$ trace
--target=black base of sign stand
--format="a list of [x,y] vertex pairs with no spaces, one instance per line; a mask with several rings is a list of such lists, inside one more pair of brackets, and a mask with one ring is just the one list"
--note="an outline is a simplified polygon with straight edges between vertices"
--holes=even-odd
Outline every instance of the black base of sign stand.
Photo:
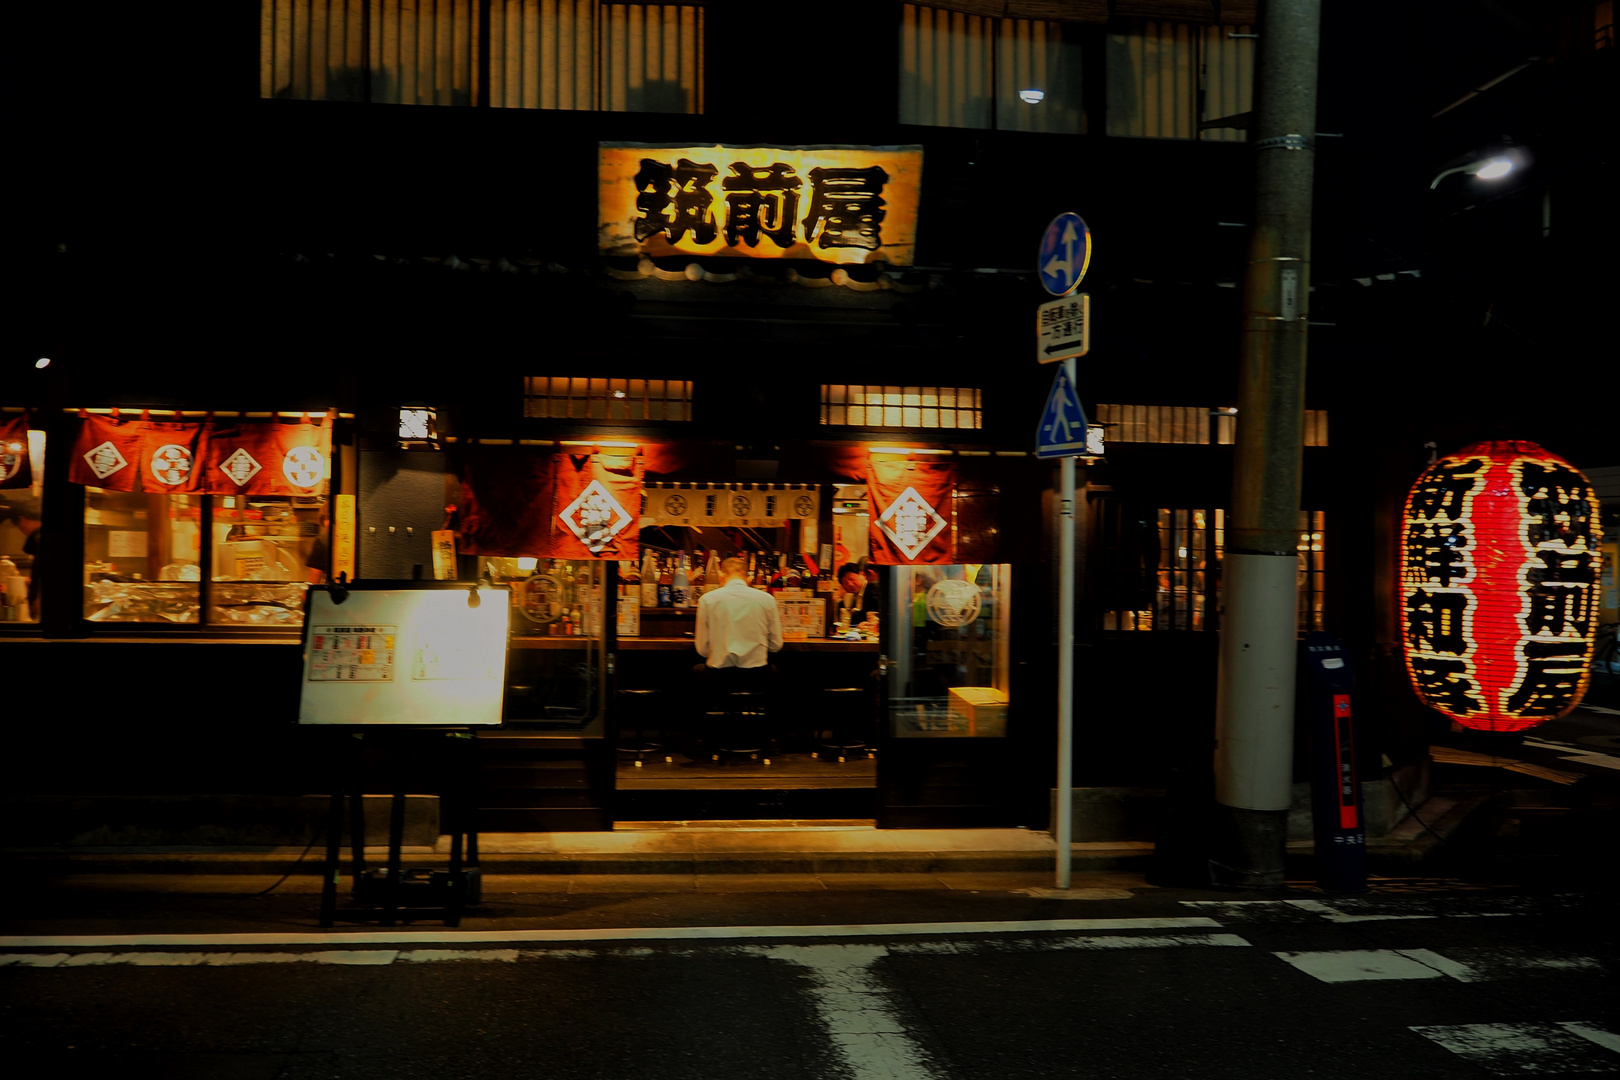
[[[376,921],[385,926],[423,918],[442,919],[446,926],[458,926],[464,910],[481,902],[475,786],[476,748],[473,733],[465,728],[403,731],[374,729],[347,732],[352,746],[344,776],[334,785],[329,808],[319,926],[331,927],[339,916],[350,921]],[[442,778],[439,787],[442,829],[451,837],[448,869],[402,868],[406,799],[403,782],[395,781],[391,800],[387,860],[382,868],[367,869],[365,851],[363,752],[367,738],[382,749],[387,769],[397,777],[402,771],[399,752],[425,738],[448,742],[435,756]],[[350,904],[339,905],[342,837],[346,812],[349,821],[352,892]]]

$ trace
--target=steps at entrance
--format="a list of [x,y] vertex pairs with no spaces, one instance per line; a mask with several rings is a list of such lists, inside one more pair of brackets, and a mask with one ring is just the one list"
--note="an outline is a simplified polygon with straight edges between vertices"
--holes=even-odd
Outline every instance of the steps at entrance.
[[611,763],[600,740],[546,733],[501,732],[479,735],[478,824],[481,832],[569,832],[609,830],[613,826],[609,810],[612,780]]

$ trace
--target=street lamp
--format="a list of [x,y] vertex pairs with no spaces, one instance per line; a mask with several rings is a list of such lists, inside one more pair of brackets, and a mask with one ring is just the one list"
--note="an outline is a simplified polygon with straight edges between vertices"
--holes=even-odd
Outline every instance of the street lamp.
[[1436,175],[1430,185],[1431,190],[1435,190],[1444,178],[1455,174],[1465,173],[1484,180],[1493,180],[1502,178],[1514,170],[1517,164],[1513,157],[1506,155],[1494,155],[1489,157],[1446,169]]

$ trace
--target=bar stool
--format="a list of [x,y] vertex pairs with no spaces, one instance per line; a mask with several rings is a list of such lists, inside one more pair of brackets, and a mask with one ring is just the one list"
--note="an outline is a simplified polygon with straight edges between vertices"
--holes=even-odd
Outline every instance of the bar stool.
[[[635,755],[634,766],[642,768],[644,755],[658,753],[664,749],[663,744],[646,739],[647,727],[656,727],[661,736],[667,736],[663,720],[655,715],[658,691],[653,689],[620,689],[616,693],[620,714],[620,744],[616,748],[618,753]],[[632,730],[635,734],[633,739],[626,738]],[[672,757],[666,756],[665,761],[671,761]]]
[[[812,758],[835,757],[842,764],[853,753],[864,751],[869,757],[873,751],[863,736],[867,736],[871,720],[866,689],[859,687],[837,687],[823,689],[823,715],[818,721],[813,735],[820,749],[812,751]],[[826,739],[820,738],[823,731],[829,733]]]
[[[717,708],[708,713],[717,728],[712,760],[722,763],[730,757],[760,759],[768,740],[761,736],[766,723],[765,694],[755,690],[731,690],[720,694]],[[764,756],[762,764],[769,765],[772,759]]]

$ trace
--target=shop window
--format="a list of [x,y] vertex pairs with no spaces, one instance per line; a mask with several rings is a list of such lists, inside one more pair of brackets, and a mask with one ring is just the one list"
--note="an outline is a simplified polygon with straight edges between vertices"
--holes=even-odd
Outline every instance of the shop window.
[[[1101,570],[1105,577],[1100,586],[1107,607],[1101,619],[1104,631],[1200,631],[1217,629],[1226,520],[1225,509],[1158,509],[1156,513],[1156,545],[1150,542],[1144,529],[1131,530],[1135,521],[1110,500],[1102,506]],[[1324,630],[1325,598],[1325,512],[1303,510],[1299,515],[1298,631]],[[1126,606],[1108,602],[1130,592],[1132,581],[1138,584]]]
[[825,385],[821,386],[820,422],[824,425],[875,428],[886,427],[979,429],[982,425],[981,391],[977,388],[880,385]]
[[[1206,408],[1201,407],[1101,404],[1096,406],[1096,422],[1106,429],[1108,443],[1152,443],[1208,445],[1230,445],[1234,443],[1237,419],[1236,410],[1230,407]],[[1313,447],[1328,446],[1328,414],[1326,410],[1304,410],[1303,445]]]
[[434,105],[484,105],[514,108],[689,113],[703,112],[703,6],[695,4],[601,3],[596,0],[438,0],[437,4],[400,0],[261,0],[260,97]]
[[84,520],[84,618],[95,623],[199,624],[207,580],[207,623],[229,627],[260,626],[295,628],[301,624],[306,585],[324,580],[330,564],[324,496],[206,496],[119,492],[87,486]]
[[1121,29],[1109,33],[1106,44],[1107,131],[1109,135],[1213,141],[1244,141],[1252,99],[1255,43],[1250,26],[1201,26],[1137,18]]
[[888,599],[884,643],[891,660],[888,671],[890,729],[895,737],[998,737],[1006,735],[1010,662],[1010,565],[887,566]]
[[479,560],[479,576],[510,588],[512,637],[503,720],[578,730],[593,722],[601,711],[604,670],[604,605],[606,565],[602,560],[564,560],[484,557]]
[[37,567],[43,536],[43,491],[45,431],[26,428],[25,421],[0,447],[0,480],[23,484],[21,463],[27,461],[30,486],[0,487],[0,624],[32,624],[38,622],[40,609]]
[[550,377],[525,378],[524,416],[539,418],[572,419],[611,422],[688,421],[692,419],[693,382],[677,380]]
[[908,124],[1075,134],[1084,132],[1084,115],[1081,107],[1080,48],[1076,30],[1062,23],[1035,19],[993,18],[913,4],[901,5],[899,121]]

